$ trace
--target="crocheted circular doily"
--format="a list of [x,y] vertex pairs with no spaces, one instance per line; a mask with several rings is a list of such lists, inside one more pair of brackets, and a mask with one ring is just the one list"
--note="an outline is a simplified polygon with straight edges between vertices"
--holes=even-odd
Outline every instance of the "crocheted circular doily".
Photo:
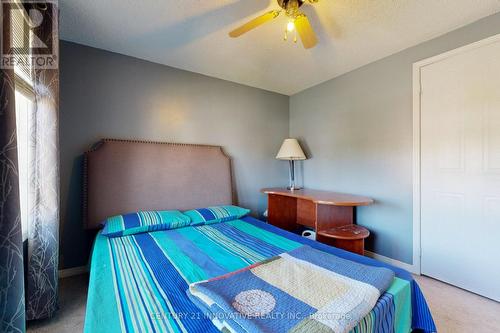
[[254,289],[241,292],[234,299],[232,304],[235,309],[242,314],[251,317],[258,317],[263,316],[269,313],[274,309],[276,305],[276,301],[273,295],[265,291],[261,290]]

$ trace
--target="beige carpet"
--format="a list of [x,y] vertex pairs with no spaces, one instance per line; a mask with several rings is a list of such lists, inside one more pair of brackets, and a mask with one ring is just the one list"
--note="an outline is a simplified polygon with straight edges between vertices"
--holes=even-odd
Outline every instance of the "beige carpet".
[[[500,333],[500,303],[495,302],[430,278],[417,276],[416,278],[421,287],[430,307],[439,332],[444,333]],[[27,332],[76,333],[82,331],[85,311],[88,275],[82,275],[61,280],[60,285],[60,309],[57,315],[52,319],[29,323]]]
[[466,291],[427,277],[419,276],[414,276],[422,289],[432,313],[439,333],[498,333],[500,332],[500,303],[491,300]]

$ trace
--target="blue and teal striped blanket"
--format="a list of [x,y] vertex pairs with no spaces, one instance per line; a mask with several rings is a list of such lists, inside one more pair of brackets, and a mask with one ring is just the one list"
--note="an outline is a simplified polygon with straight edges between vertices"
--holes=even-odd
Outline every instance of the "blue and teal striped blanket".
[[435,333],[433,320],[418,286],[409,273],[374,260],[353,254],[302,238],[249,217],[216,224],[167,230],[110,238],[98,234],[94,245],[91,264],[90,281],[84,331],[89,333],[128,332],[219,332],[218,328],[212,323],[212,318],[202,311],[187,295],[190,284],[206,280],[238,270],[301,247],[305,244],[315,249],[329,253],[345,259],[376,267],[387,267],[395,273],[392,285],[380,296],[373,309],[350,331],[355,332],[410,332],[412,328]]
[[372,310],[380,296],[391,286],[395,272],[386,268],[368,266],[338,257],[307,246],[303,246],[267,260],[215,278],[195,283],[190,286],[189,295],[212,320],[219,329],[240,333],[281,332],[303,333],[314,332],[347,333],[352,329]]

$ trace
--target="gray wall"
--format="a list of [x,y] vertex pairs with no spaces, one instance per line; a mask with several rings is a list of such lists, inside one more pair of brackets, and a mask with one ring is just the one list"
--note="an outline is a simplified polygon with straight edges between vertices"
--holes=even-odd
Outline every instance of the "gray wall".
[[403,51],[292,96],[290,103],[290,135],[301,138],[313,157],[303,163],[303,179],[307,187],[363,194],[373,197],[376,201],[375,205],[358,209],[358,222],[368,227],[372,232],[368,248],[379,254],[409,263],[412,263],[412,63],[479,40],[500,33],[500,14],[496,14],[440,37]]
[[61,82],[60,120],[62,221],[61,226],[61,268],[86,265],[94,233],[83,231],[81,215],[81,197],[82,153],[102,137],[143,139],[176,142],[222,145],[233,160],[239,203],[261,213],[266,207],[265,197],[259,194],[259,188],[287,184],[287,166],[285,162],[275,161],[274,157],[282,141],[289,134],[289,97],[152,63],[121,55],[62,41],[61,46],[60,78]]

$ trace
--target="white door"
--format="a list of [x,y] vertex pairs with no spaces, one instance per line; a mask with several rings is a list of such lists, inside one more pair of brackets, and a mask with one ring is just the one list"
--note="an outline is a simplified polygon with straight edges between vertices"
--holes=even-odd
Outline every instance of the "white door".
[[487,297],[500,301],[500,40],[459,53],[421,68],[421,265],[421,273]]

